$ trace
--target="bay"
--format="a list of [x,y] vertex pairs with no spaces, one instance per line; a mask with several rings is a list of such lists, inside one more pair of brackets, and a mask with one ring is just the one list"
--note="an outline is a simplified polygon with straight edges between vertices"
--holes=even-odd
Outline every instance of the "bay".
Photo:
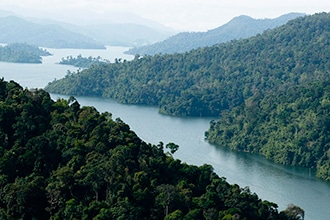
[[[107,111],[112,113],[114,119],[119,117],[131,127],[141,139],[149,143],[157,144],[161,141],[165,143],[173,142],[181,146],[173,156],[185,163],[197,165],[211,164],[219,176],[224,176],[229,183],[238,184],[242,187],[248,186],[252,192],[257,193],[260,198],[274,202],[279,205],[279,210],[285,209],[288,204],[292,203],[299,206],[305,210],[305,219],[317,220],[328,219],[330,215],[330,184],[315,177],[314,170],[294,167],[283,166],[272,163],[257,155],[231,151],[227,149],[218,148],[207,143],[204,139],[204,132],[208,129],[211,118],[184,118],[172,117],[159,114],[157,108],[153,107],[130,105],[122,105],[111,99],[91,97],[75,97],[81,105],[94,106],[101,112]],[[24,87],[33,88],[42,88],[55,78],[59,79],[65,76],[68,70],[77,71],[76,67],[54,64],[60,61],[62,57],[80,55],[85,56],[97,56],[114,61],[115,58],[132,59],[132,56],[122,54],[128,48],[114,47],[108,47],[107,50],[84,50],[62,49],[46,49],[55,55],[44,58],[43,64],[22,64],[0,63],[0,76],[7,80],[14,80]],[[69,98],[66,96],[51,94],[52,98]]]

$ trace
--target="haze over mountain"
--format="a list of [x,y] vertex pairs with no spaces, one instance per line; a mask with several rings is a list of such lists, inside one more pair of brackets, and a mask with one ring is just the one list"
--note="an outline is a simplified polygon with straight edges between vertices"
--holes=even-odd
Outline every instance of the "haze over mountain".
[[12,16],[15,14],[13,12],[5,10],[0,10],[0,17]]
[[[18,15],[10,11],[0,10],[0,18],[3,19],[8,16],[13,16],[17,17],[16,22],[5,20],[0,40],[1,43],[10,43],[19,41],[34,44],[38,41],[42,44],[37,46],[58,47],[60,48],[65,47],[75,48],[80,46],[72,45],[74,42],[67,42],[71,39],[78,44],[83,45],[82,41],[90,42],[94,41],[94,44],[106,45],[121,46],[139,46],[154,43],[165,39],[175,33],[173,30],[155,22],[145,19],[133,14],[128,15],[124,13],[107,14],[102,16],[91,13],[83,19],[79,16],[77,17],[73,16],[65,20],[55,20],[43,18],[42,13],[35,12],[33,17],[29,17],[30,13],[25,12],[24,14]],[[52,36],[47,36],[47,39],[36,38],[48,32],[52,33]],[[101,46],[83,46],[83,48],[98,48]],[[17,26],[18,18],[26,22],[20,21],[22,26]],[[37,30],[37,32],[32,32],[32,30]],[[29,27],[26,31],[25,26]],[[17,34],[21,32],[26,34]]]
[[47,25],[41,25],[27,21],[21,18],[14,16],[8,16],[6,17],[0,17],[0,27],[1,31],[0,36],[0,42],[9,44],[10,43],[26,43],[38,46],[54,48],[75,48],[98,49],[103,49],[105,48],[103,44],[91,38],[78,33],[67,30],[62,27],[58,25],[53,24]]
[[241,15],[247,15],[256,18],[275,18],[281,15],[293,12],[300,12],[308,14],[312,14],[320,12],[326,12],[330,11],[330,2],[327,0],[300,0],[298,4],[296,1],[275,1],[253,0],[248,1],[238,0],[225,1],[205,0],[179,0],[156,1],[154,0],[132,1],[104,0],[69,0],[71,1],[63,0],[50,1],[38,0],[5,0],[0,2],[0,8],[4,9],[29,17],[37,17],[50,19],[82,25],[93,23],[103,21],[110,19],[118,23],[130,23],[145,24],[140,22],[142,20],[165,25],[179,32],[186,31],[206,31],[222,25],[226,23],[234,17]]
[[263,32],[264,30],[271,29],[284,24],[288,21],[297,17],[305,15],[301,13],[289,13],[273,19],[255,19],[251,17],[244,15],[239,16],[234,18],[227,23],[217,28],[210,30],[206,32],[182,32],[175,35],[161,42],[156,43],[151,45],[144,45],[146,46],[132,48],[127,51],[128,54],[152,55],[160,53],[166,54],[170,54],[178,52],[184,52],[201,47],[211,46],[220,43],[226,42],[234,39],[247,38]]
[[77,29],[78,32],[84,34],[93,38],[107,45],[118,46],[125,46],[129,47],[146,45],[151,44],[165,39],[171,34],[169,33],[160,32],[150,27],[143,25],[131,23],[122,24],[116,23],[111,23],[107,24],[98,24],[82,26]]

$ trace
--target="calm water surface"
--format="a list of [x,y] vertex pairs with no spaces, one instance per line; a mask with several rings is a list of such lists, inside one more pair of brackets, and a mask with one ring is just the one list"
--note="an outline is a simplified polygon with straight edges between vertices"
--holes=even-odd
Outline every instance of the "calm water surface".
[[[276,165],[258,156],[244,153],[239,153],[224,149],[219,149],[204,141],[204,132],[208,129],[210,118],[181,118],[166,116],[158,114],[157,108],[151,107],[118,104],[114,100],[102,98],[82,97],[76,97],[81,105],[94,106],[101,112],[106,111],[111,112],[114,118],[118,117],[125,121],[138,136],[148,143],[157,144],[161,141],[165,143],[173,142],[181,146],[174,156],[178,159],[189,164],[200,165],[207,163],[212,165],[218,175],[226,177],[229,183],[236,183],[243,187],[247,186],[262,198],[279,204],[279,210],[285,209],[288,204],[292,203],[299,206],[305,210],[305,220],[325,220],[330,219],[330,184],[314,177],[314,170]],[[110,47],[105,50],[71,50],[48,49],[54,56],[44,58],[44,64],[20,64],[0,63],[0,76],[8,80],[15,80],[24,87],[33,88],[42,88],[55,78],[59,79],[65,76],[68,70],[74,71],[78,68],[54,64],[60,61],[62,57],[79,55],[86,56],[97,56],[114,61],[115,58],[132,59],[132,56],[121,54],[128,48]],[[53,99],[69,97],[52,94]]]

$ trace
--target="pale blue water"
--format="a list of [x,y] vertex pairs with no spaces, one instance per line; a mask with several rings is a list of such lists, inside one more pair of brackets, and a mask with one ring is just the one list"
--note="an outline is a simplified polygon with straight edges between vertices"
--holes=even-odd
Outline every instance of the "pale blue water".
[[[201,165],[206,163],[212,165],[219,176],[225,176],[230,183],[236,183],[243,187],[247,186],[262,198],[279,204],[279,210],[285,209],[288,204],[292,203],[299,206],[305,210],[305,219],[310,220],[325,220],[330,219],[330,183],[325,182],[314,177],[313,171],[308,169],[288,167],[274,164],[258,156],[244,153],[239,153],[223,149],[219,149],[209,144],[204,141],[204,133],[208,128],[210,119],[196,118],[181,118],[166,116],[158,114],[157,108],[152,107],[129,105],[122,105],[110,99],[86,97],[76,97],[81,105],[95,106],[100,112],[107,111],[112,113],[114,118],[120,117],[124,121],[145,141],[153,144],[157,144],[162,140],[164,143],[173,142],[180,145],[179,150],[173,156],[189,164]],[[4,77],[6,81],[12,79],[20,83],[23,87],[34,88],[43,88],[48,82],[65,76],[68,69],[73,72],[77,68],[68,66],[56,65],[55,62],[59,62],[61,58],[71,55],[76,56],[81,53],[84,56],[100,56],[114,62],[114,58],[132,59],[132,56],[124,55],[121,53],[127,48],[114,47],[110,47],[106,50],[69,50],[47,49],[55,55],[44,59],[44,64],[18,64],[0,63],[0,77]],[[53,99],[60,97],[68,97],[52,94]]]

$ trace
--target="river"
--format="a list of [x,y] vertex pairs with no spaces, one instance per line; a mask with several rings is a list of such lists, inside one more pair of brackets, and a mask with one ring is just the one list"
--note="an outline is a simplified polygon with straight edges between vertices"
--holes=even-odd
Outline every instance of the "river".
[[[257,155],[216,148],[204,141],[204,132],[208,129],[211,118],[184,118],[172,117],[159,114],[157,108],[153,107],[119,104],[111,99],[88,97],[75,97],[81,105],[94,106],[101,112],[107,111],[112,113],[114,119],[119,117],[131,127],[141,139],[149,143],[157,144],[161,141],[165,143],[173,142],[181,146],[173,156],[185,163],[197,165],[211,164],[218,175],[225,177],[229,183],[236,183],[243,187],[247,186],[261,198],[279,204],[279,210],[284,210],[290,202],[299,206],[305,210],[305,220],[325,220],[330,218],[330,183],[315,178],[314,170],[294,167],[283,166],[272,163]],[[129,60],[134,57],[121,53],[128,48],[116,47],[108,47],[107,50],[49,49],[53,56],[44,58],[43,64],[26,64],[0,63],[0,76],[7,80],[13,80],[28,88],[43,88],[50,81],[64,77],[68,70],[74,71],[78,68],[56,64],[62,57],[80,55],[85,56],[100,56],[113,62],[116,57]],[[54,99],[69,97],[51,94]]]

